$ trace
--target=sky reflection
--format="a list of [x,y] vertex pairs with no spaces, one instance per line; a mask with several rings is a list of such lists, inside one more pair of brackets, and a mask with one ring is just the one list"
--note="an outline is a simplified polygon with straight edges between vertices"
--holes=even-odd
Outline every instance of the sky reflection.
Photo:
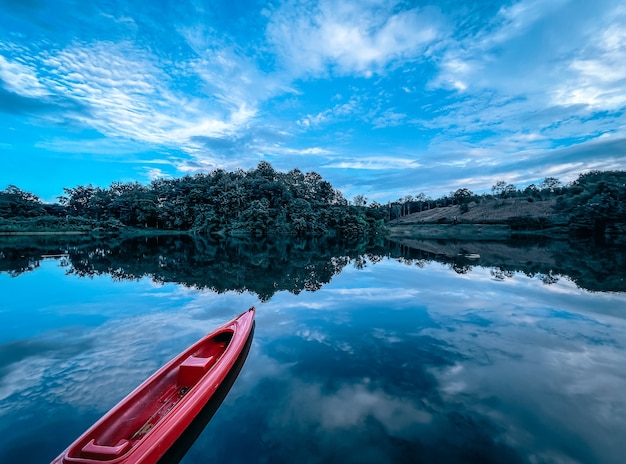
[[[253,294],[228,292],[221,294],[148,281],[114,282],[103,276],[87,280],[65,275],[55,262],[45,262],[39,270],[10,279],[0,274],[2,294],[23,294],[7,298],[0,313],[3,322],[0,343],[0,462],[46,462],[150,373],[204,333],[250,306],[257,305],[257,327],[248,360],[225,401],[183,460],[186,464],[212,462],[480,462],[539,463],[578,462],[621,463],[626,447],[619,438],[626,435],[626,356],[626,323],[619,309],[626,307],[626,294],[587,293],[563,278],[553,286],[517,273],[504,280],[494,279],[489,269],[475,268],[468,274],[458,274],[445,265],[430,263],[421,267],[386,259],[361,269],[348,267],[318,292],[280,292],[263,304]],[[25,292],[32,285],[49,290],[48,301]]]

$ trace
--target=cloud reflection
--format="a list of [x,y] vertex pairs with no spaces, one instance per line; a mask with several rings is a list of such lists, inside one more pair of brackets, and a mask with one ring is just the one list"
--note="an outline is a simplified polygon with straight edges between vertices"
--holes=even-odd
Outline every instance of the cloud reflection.
[[[219,462],[359,462],[505,462],[509,463],[580,462],[620,463],[626,449],[619,437],[626,435],[626,356],[626,320],[615,315],[626,301],[626,294],[591,294],[565,280],[549,286],[515,272],[504,281],[493,280],[488,269],[477,267],[469,274],[459,275],[446,265],[428,263],[419,268],[385,259],[362,270],[348,267],[317,292],[278,292],[269,302],[259,303],[252,295],[184,289],[173,285],[147,289],[144,282],[124,283],[144,293],[144,303],[129,311],[112,312],[110,318],[78,333],[54,331],[11,346],[4,344],[0,353],[0,434],[14,452],[29,439],[30,416],[37,418],[58,442],[67,442],[165,361],[202,335],[205,327],[213,327],[254,303],[258,305],[255,338],[246,364],[222,406],[184,459],[182,463]],[[169,302],[155,310],[149,307],[157,301]],[[118,300],[120,295],[110,291],[106,298]],[[52,457],[60,446],[48,448]],[[72,314],[81,314],[79,303]]]
[[[513,276],[506,284],[490,279],[488,270],[479,271],[475,281],[436,264],[423,268],[403,267],[388,261],[369,268],[370,274],[347,270],[316,295],[301,295],[289,309],[290,318],[306,329],[277,325],[264,328],[267,339],[256,348],[276,363],[290,366],[279,378],[260,376],[246,398],[264,397],[263,417],[241,415],[240,419],[263,424],[262,446],[255,448],[259,462],[270,456],[282,462],[344,462],[382,462],[621,462],[625,446],[616,438],[626,431],[626,402],[620,392],[626,391],[623,355],[626,336],[625,321],[586,310],[596,296],[565,282],[558,288],[544,285],[540,280]],[[307,300],[322,298],[333,311],[309,311]],[[388,290],[372,300],[367,286],[374,283]],[[262,307],[271,311],[282,306],[281,295]],[[398,304],[395,295],[404,293],[411,302]],[[351,344],[350,353],[337,348],[343,343]],[[259,312],[259,324],[261,328],[265,312]],[[274,390],[272,397],[262,394]]]

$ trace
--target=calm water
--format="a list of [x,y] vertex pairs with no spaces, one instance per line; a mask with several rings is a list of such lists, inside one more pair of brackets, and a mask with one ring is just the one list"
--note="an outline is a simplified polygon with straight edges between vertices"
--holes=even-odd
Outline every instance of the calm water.
[[188,463],[379,463],[390,462],[623,463],[626,455],[626,300],[623,267],[587,287],[611,283],[613,291],[592,291],[578,287],[590,277],[564,276],[564,252],[541,248],[511,249],[506,257],[500,249],[467,245],[458,254],[449,246],[447,258],[437,243],[425,244],[421,250],[399,247],[342,255],[305,246],[265,252],[165,242],[137,251],[136,246],[114,253],[100,245],[85,248],[46,244],[44,252],[71,251],[62,257],[42,258],[42,246],[23,249],[5,244],[0,255],[0,452],[0,463],[47,463],[113,405],[162,364],[205,333],[253,305],[257,307],[256,329],[249,356],[228,396],[181,462]]

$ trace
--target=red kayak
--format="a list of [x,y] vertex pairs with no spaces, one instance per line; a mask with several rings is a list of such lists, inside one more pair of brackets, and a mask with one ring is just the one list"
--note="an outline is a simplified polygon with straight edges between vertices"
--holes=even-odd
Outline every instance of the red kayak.
[[232,369],[245,347],[253,328],[255,309],[251,309],[207,335],[170,361],[145,381],[99,420],[62,453],[51,464],[63,464],[78,463],[82,464],[109,463],[140,464],[156,463],[176,441],[211,398]]

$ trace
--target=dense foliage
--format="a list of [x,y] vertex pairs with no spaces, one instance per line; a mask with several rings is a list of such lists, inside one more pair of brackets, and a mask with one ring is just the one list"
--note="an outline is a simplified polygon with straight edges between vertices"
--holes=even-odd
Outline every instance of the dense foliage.
[[606,172],[592,171],[582,175],[566,189],[558,200],[557,206],[564,211],[570,213],[570,223],[573,228],[581,231],[592,230],[596,235],[603,234],[609,229],[623,228],[626,223],[626,171],[612,171]]
[[18,219],[30,226],[41,229],[68,228],[80,229],[97,227],[104,230],[116,230],[127,226],[148,229],[187,231],[203,234],[238,235],[244,236],[273,234],[303,236],[335,235],[345,237],[369,236],[383,229],[384,223],[380,212],[362,205],[350,204],[345,198],[317,173],[304,173],[296,169],[286,173],[276,171],[269,163],[261,162],[255,170],[230,172],[217,170],[210,173],[173,179],[159,179],[146,186],[136,183],[114,183],[108,188],[85,186],[66,188],[59,204],[45,205],[36,196],[12,186],[0,192],[0,219],[4,218],[4,228],[8,229]]
[[[522,199],[531,203],[556,199],[558,213],[568,215],[570,229],[578,234],[622,233],[626,228],[626,171],[592,171],[581,175],[573,182],[564,186],[557,178],[547,177],[538,185],[532,184],[522,189],[501,180],[492,186],[491,193],[476,194],[464,187],[436,199],[423,195],[409,196],[384,205],[374,202],[368,205],[365,197],[358,194],[351,203],[317,173],[302,173],[298,168],[285,173],[277,171],[268,163],[262,161],[256,168],[248,171],[227,172],[223,170],[179,178],[154,180],[150,185],[114,182],[109,188],[86,186],[67,188],[57,204],[46,204],[34,195],[11,185],[0,192],[0,231],[33,230],[118,231],[129,227],[162,231],[187,231],[204,235],[261,236],[269,235],[367,237],[384,230],[384,222],[410,214],[436,208],[458,205],[462,215],[481,202],[496,199]],[[532,218],[520,218],[527,222],[532,222]]]

